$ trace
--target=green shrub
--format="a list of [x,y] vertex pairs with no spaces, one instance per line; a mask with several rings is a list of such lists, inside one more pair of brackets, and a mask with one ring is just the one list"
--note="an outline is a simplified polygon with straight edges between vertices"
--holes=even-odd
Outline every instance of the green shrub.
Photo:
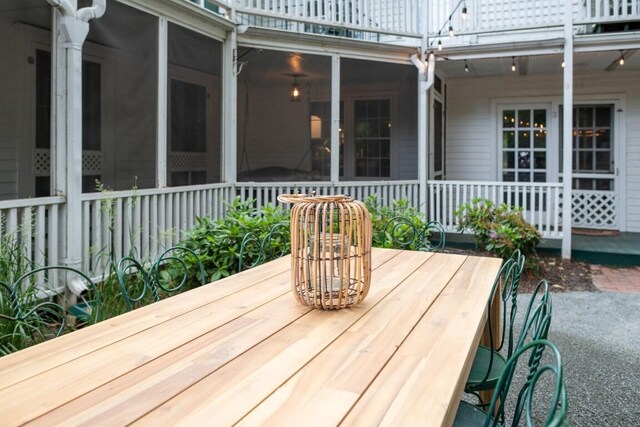
[[[228,209],[225,217],[215,220],[208,218],[197,218],[197,225],[186,233],[179,245],[191,249],[198,255],[204,266],[206,275],[206,282],[214,281],[238,272],[238,266],[241,242],[246,234],[253,233],[260,239],[264,239],[275,225],[284,224],[288,230],[289,220],[288,212],[279,207],[268,205],[258,210],[254,208],[254,199],[249,199],[243,202],[238,196],[231,204],[227,204]],[[288,235],[271,241],[273,253],[288,253],[290,249],[290,241]],[[169,280],[173,277],[182,277],[184,270],[182,266],[175,263],[169,263],[160,275]],[[199,272],[195,258],[187,257],[184,261],[189,271],[190,281],[197,282]],[[246,260],[245,264],[250,265],[259,255],[259,248],[252,246],[247,248],[243,256]]]
[[522,208],[517,208],[503,204],[497,206],[489,200],[477,198],[470,203],[463,204],[456,210],[455,214],[458,219],[458,231],[471,230],[474,234],[476,243],[478,247],[506,259],[518,248],[524,255],[535,255],[536,246],[541,242],[541,236],[535,227],[524,220],[522,213]]
[[[405,198],[394,200],[391,206],[381,206],[379,201],[376,195],[371,195],[365,200],[365,204],[370,213],[371,217],[373,232],[373,247],[392,248],[403,248],[416,250],[420,244],[419,238],[418,234],[424,230],[427,224],[424,215],[417,209],[412,207],[409,199]],[[404,219],[396,223],[395,228],[393,225],[387,228],[389,221],[396,217],[400,217]]]

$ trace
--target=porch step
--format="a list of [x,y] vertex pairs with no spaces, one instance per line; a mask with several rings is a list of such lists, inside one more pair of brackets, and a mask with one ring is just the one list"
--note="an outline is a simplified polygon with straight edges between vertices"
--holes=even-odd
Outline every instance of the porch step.
[[[622,233],[616,236],[587,236],[574,234],[572,240],[572,259],[593,264],[616,266],[640,266],[640,233]],[[471,249],[476,247],[472,234],[446,233],[446,246],[464,249]],[[551,254],[560,256],[561,250],[561,240],[555,239],[547,239],[537,248],[538,252]]]

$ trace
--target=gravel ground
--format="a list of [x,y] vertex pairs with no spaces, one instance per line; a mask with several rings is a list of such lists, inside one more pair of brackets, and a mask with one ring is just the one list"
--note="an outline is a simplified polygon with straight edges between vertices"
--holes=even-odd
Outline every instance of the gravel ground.
[[[563,362],[565,383],[567,388],[569,405],[568,420],[570,426],[612,426],[640,426],[640,294],[627,294],[606,292],[568,292],[552,294],[553,314],[549,338],[560,350]],[[522,293],[519,297],[519,307],[525,307],[531,295]]]

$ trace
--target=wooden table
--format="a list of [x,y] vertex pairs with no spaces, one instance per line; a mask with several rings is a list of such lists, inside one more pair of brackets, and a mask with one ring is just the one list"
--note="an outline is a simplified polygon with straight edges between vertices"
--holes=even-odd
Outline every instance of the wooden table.
[[290,293],[290,258],[286,257],[0,359],[0,425],[12,425],[30,422],[34,425],[81,424],[121,425],[131,423],[142,425],[266,425],[435,425],[451,425],[486,317],[486,303],[501,262],[497,259],[446,254],[374,249],[371,292],[361,305],[338,311],[312,310],[298,304]]

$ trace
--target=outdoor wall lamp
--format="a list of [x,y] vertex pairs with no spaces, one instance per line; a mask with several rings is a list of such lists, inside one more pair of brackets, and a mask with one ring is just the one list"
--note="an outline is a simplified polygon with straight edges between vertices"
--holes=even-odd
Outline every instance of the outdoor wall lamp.
[[294,75],[294,81],[291,86],[290,91],[290,101],[293,102],[300,102],[301,100],[301,87],[297,80],[298,75]]

